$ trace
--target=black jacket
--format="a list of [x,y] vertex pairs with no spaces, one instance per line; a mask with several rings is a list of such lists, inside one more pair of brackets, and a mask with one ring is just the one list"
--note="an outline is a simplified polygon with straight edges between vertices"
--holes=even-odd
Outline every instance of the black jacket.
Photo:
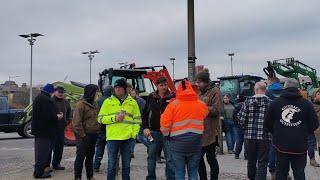
[[142,121],[142,125],[143,129],[149,128],[148,129],[156,131],[160,131],[160,119],[161,115],[165,110],[170,101],[170,99],[174,98],[174,94],[168,92],[164,98],[161,98],[158,93],[157,91],[155,92],[150,94],[147,98],[144,110],[143,109]]
[[236,104],[235,107],[233,114],[233,119],[234,123],[237,127],[241,128],[239,124],[239,121],[238,116],[237,116],[241,109],[244,103],[245,102],[240,102]]
[[311,102],[303,98],[297,88],[289,88],[284,90],[283,91],[280,97],[275,99],[271,104],[267,113],[265,117],[265,126],[266,130],[272,133],[273,139],[273,144],[276,149],[281,153],[294,154],[303,154],[307,152],[308,146],[308,135],[313,133],[317,129],[319,125],[316,113],[313,106]]
[[63,131],[64,133],[65,126],[70,122],[71,118],[71,110],[70,103],[65,99],[58,99],[58,98],[54,96],[52,99],[53,99],[54,104],[56,107],[58,113],[62,112],[63,114],[63,118],[57,122],[57,130],[59,131]]
[[32,116],[32,121],[31,128],[32,126],[31,133],[36,137],[46,137],[50,138],[54,136],[56,131],[58,118],[57,115],[57,110],[52,99],[51,99],[49,94],[45,92],[41,92],[35,99],[33,103]]

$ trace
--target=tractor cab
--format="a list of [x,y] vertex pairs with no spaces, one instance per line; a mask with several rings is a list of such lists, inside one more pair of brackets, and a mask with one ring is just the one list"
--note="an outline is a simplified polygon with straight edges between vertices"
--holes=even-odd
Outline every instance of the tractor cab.
[[99,79],[99,87],[101,90],[105,88],[103,87],[110,86],[114,86],[115,81],[122,78],[126,79],[127,83],[131,85],[135,89],[140,93],[138,94],[147,94],[146,89],[144,81],[144,75],[147,74],[147,71],[143,70],[129,69],[119,69],[109,68],[111,69],[106,69],[101,73],[99,73],[100,78]]
[[263,78],[258,76],[246,75],[241,75],[237,76],[229,76],[217,78],[220,80],[220,88],[222,96],[229,94],[231,97],[231,101],[235,103],[236,103],[237,94],[238,95],[243,95],[247,97],[253,96],[254,94],[254,89],[255,83],[260,81],[264,79]]
[[176,89],[175,87],[172,79],[166,67],[164,66],[159,66],[141,67],[137,67],[133,64],[128,68],[126,67],[118,69],[113,68],[107,69],[106,68],[103,72],[99,73],[100,78],[99,79],[99,86],[100,90],[104,89],[105,86],[110,86],[108,85],[114,86],[115,81],[122,78],[126,79],[127,83],[131,85],[132,85],[132,87],[138,91],[140,96],[144,97],[148,96],[148,91],[147,93],[145,79],[150,81],[150,84],[153,91],[155,91],[155,86],[156,82],[159,77],[165,77],[168,81],[169,90],[174,93]]

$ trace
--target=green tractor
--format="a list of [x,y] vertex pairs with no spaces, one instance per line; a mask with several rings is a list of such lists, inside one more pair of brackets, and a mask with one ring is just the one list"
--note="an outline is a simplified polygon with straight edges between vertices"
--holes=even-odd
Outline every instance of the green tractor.
[[233,76],[219,77],[219,85],[222,96],[229,94],[231,97],[231,101],[235,103],[236,103],[236,99],[238,95],[243,95],[247,97],[253,96],[254,94],[254,89],[255,83],[261,81],[265,79],[263,78],[258,76],[246,75],[240,75],[238,76]]
[[[263,69],[265,73],[268,77],[276,77],[277,74],[282,76],[286,78],[293,78],[299,81],[300,83],[300,87],[303,94],[305,94],[310,97],[314,91],[315,89],[319,88],[319,83],[316,69],[313,68],[293,58],[284,58],[286,59],[281,59],[270,61],[267,62],[268,66]],[[300,77],[309,77],[311,81],[312,82],[306,82],[300,81]]]

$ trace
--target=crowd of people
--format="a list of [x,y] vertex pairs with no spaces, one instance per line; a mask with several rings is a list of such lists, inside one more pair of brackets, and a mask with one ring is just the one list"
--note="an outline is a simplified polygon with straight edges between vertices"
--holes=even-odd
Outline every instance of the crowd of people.
[[[186,80],[181,81],[175,93],[169,91],[167,78],[159,77],[156,82],[156,91],[147,96],[145,100],[139,96],[139,92],[123,79],[116,80],[113,87],[108,85],[102,89],[102,96],[99,97],[99,88],[95,85],[90,84],[85,87],[83,98],[77,102],[72,116],[69,102],[64,97],[64,88],[47,84],[36,98],[33,104],[32,125],[32,133],[35,137],[35,155],[34,178],[50,178],[53,170],[62,170],[66,169],[60,164],[63,152],[64,134],[64,128],[71,120],[76,140],[76,158],[74,164],[74,179],[78,180],[82,179],[82,170],[85,165],[87,180],[94,180],[94,173],[100,171],[101,162],[106,148],[108,156],[107,161],[107,180],[114,180],[120,169],[122,180],[130,180],[131,161],[134,156],[136,140],[144,144],[147,149],[147,180],[157,180],[156,168],[158,163],[165,163],[166,167],[165,172],[166,179],[218,180],[220,168],[216,155],[216,148],[220,145],[218,139],[221,126],[224,131],[228,154],[234,154],[235,159],[240,159],[240,153],[244,150],[244,157],[247,161],[247,175],[250,180],[266,180],[268,168],[272,179],[281,180],[290,179],[289,172],[291,166],[295,180],[305,180],[304,172],[309,154],[311,166],[320,167],[315,158],[315,151],[318,143],[320,151],[320,130],[318,129],[320,112],[320,90],[315,91],[312,98],[312,102],[302,97],[299,90],[299,82],[293,79],[287,79],[283,87],[278,78],[269,78],[267,84],[263,82],[256,82],[254,89],[255,95],[251,97],[246,97],[240,94],[236,99],[237,103],[233,103],[231,95],[227,94],[222,95],[218,87],[211,84],[210,75],[206,70],[197,74],[195,83],[197,90]],[[208,175],[204,156],[210,168]]]

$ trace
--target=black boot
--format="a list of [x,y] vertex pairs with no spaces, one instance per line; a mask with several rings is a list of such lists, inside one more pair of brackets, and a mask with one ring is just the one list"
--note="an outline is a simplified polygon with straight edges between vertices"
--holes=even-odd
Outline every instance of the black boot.
[[52,177],[50,173],[46,172],[44,173],[40,176],[34,176],[35,179],[42,179],[51,178]]

